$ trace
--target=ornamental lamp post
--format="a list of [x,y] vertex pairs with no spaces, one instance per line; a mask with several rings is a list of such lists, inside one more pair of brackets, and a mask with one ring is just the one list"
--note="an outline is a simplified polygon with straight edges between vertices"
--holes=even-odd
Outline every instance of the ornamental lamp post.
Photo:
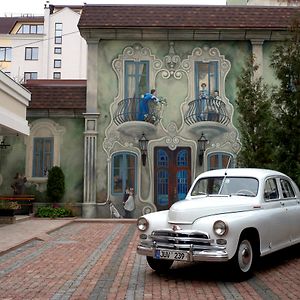
[[147,152],[147,148],[149,140],[146,137],[144,133],[143,133],[141,138],[139,140],[139,147],[141,151],[141,157],[143,166],[147,165],[146,164]]
[[199,165],[201,166],[203,165],[203,161],[204,153],[206,149],[206,145],[208,141],[202,132],[200,139],[199,137],[198,141],[199,155]]

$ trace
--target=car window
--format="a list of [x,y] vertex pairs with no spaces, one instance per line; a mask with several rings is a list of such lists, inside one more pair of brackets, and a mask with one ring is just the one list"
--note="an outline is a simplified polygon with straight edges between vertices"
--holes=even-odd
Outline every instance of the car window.
[[265,184],[264,191],[264,198],[265,200],[278,199],[279,197],[278,189],[277,185],[276,180],[275,178],[269,178],[271,179],[267,179]]
[[280,183],[283,195],[283,198],[290,198],[295,197],[295,194],[291,185],[290,182],[284,179],[280,179]]
[[256,196],[258,189],[258,180],[254,178],[246,177],[210,177],[208,178],[200,178],[195,185],[191,193],[192,196],[208,194],[208,195],[212,194],[229,195],[252,196]]

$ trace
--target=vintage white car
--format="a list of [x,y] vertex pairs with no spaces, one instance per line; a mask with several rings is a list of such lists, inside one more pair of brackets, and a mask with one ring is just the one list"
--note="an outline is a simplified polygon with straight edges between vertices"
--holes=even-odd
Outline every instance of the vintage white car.
[[276,171],[261,169],[236,168],[207,171],[198,176],[192,185],[185,199],[177,202],[168,210],[147,214],[138,219],[137,224],[140,234],[140,241],[137,249],[138,253],[147,257],[147,261],[151,268],[159,272],[168,270],[174,261],[230,262],[237,276],[241,278],[250,275],[255,261],[259,256],[263,256],[300,242],[300,195],[298,187],[288,176]]

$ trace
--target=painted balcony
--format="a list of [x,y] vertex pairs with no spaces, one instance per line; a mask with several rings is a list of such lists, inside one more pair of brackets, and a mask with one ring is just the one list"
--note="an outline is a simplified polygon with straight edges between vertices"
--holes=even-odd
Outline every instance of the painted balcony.
[[152,134],[156,131],[156,124],[159,122],[160,118],[161,105],[157,104],[152,101],[145,103],[142,98],[127,98],[122,100],[118,103],[117,108],[114,113],[113,118],[114,123],[118,126],[118,130],[126,135],[135,136],[144,133],[147,135]]
[[189,129],[198,135],[204,130],[209,131],[214,131],[217,135],[228,130],[227,126],[230,122],[229,114],[226,108],[226,104],[222,101],[220,97],[202,97],[188,103],[188,109],[184,117],[185,123],[190,126]]

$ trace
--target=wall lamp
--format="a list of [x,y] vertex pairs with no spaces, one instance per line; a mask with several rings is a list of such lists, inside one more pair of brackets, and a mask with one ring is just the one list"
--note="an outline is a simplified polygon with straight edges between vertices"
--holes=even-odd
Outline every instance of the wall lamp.
[[146,137],[144,133],[143,133],[141,138],[139,140],[139,147],[141,151],[141,157],[143,166],[147,165],[146,164],[147,152],[147,148],[149,140]]
[[206,149],[206,145],[208,141],[202,132],[200,139],[199,137],[198,141],[199,155],[199,165],[201,166],[203,165],[203,161],[204,153]]
[[10,146],[10,144],[6,144],[5,140],[5,136],[4,138],[3,136],[0,142],[0,147],[1,151],[3,149],[5,149]]

